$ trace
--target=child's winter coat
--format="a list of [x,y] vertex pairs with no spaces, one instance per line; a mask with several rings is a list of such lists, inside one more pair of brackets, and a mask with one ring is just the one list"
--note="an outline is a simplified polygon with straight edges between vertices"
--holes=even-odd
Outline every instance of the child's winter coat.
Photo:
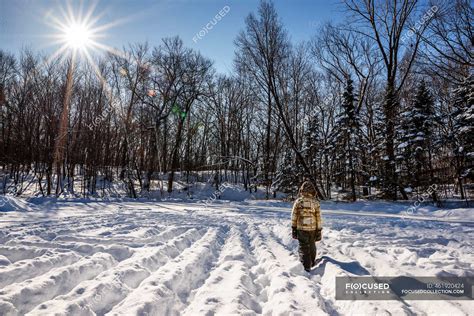
[[296,227],[297,230],[310,231],[321,230],[322,226],[320,211],[320,205],[318,201],[312,197],[306,196],[302,196],[296,200],[293,207],[292,216],[292,227]]

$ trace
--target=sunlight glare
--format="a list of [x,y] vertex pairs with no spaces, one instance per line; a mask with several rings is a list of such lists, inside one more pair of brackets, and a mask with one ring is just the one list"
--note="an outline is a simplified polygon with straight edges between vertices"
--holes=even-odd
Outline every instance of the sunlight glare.
[[91,44],[91,33],[89,29],[85,25],[81,24],[74,23],[68,26],[67,26],[64,32],[65,39],[68,46],[74,49],[80,49],[85,48]]

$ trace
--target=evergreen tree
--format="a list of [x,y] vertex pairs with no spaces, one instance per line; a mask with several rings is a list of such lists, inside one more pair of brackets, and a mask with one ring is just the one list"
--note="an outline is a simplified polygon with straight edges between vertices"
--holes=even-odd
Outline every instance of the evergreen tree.
[[359,161],[357,157],[360,157],[360,150],[361,136],[359,119],[356,111],[355,102],[356,101],[353,90],[353,81],[348,77],[343,97],[341,111],[336,119],[336,125],[333,136],[333,142],[336,148],[336,163],[340,170],[335,174],[338,176],[340,183],[345,183],[348,179],[351,192],[351,197],[354,202],[356,199],[356,179],[359,166]]
[[[429,91],[426,87],[424,80],[422,80],[417,90],[413,110],[413,120],[415,136],[413,140],[415,167],[416,165],[415,180],[415,185],[423,184],[428,185],[433,182],[432,151],[433,140],[434,116],[434,101]],[[422,178],[424,169],[428,168],[429,174],[428,183],[424,183]]]
[[321,189],[323,190],[326,197],[330,198],[331,194],[331,180],[332,174],[331,169],[333,160],[328,157],[332,157],[333,144],[327,138],[322,135],[321,127],[319,125],[318,117],[315,115],[308,123],[307,129],[304,134],[304,138],[303,147],[301,152],[313,176],[311,177],[304,173],[304,169],[302,166],[298,166],[299,181],[303,181],[307,178],[314,179],[320,181]]
[[284,159],[279,163],[277,170],[272,186],[272,191],[280,191],[289,194],[293,197],[298,190],[299,182],[298,175],[298,171],[295,165],[291,149],[287,149],[285,153]]
[[367,171],[363,175],[365,179],[364,184],[368,184],[370,187],[384,185],[385,165],[383,157],[385,156],[385,126],[383,108],[380,103],[375,103],[371,108],[371,122],[366,122],[363,126],[366,128],[362,130],[365,132],[365,138],[366,142],[362,143],[361,151],[366,165],[362,167]]
[[411,167],[414,165],[413,160],[413,153],[412,151],[413,147],[411,143],[414,135],[411,109],[408,108],[400,114],[400,123],[397,130],[397,146],[396,148],[397,152],[396,159],[398,166],[396,170],[398,176],[398,180],[404,184],[403,186],[405,190],[409,187],[415,185],[411,182],[413,181],[411,172],[410,171]]
[[455,158],[455,164],[457,176],[461,194],[461,198],[465,198],[462,182],[466,177],[470,178],[474,177],[472,171],[474,159],[474,76],[470,75],[463,81],[461,85],[454,90],[454,99],[453,106],[454,110],[453,117],[453,133],[448,141],[452,144]]
[[307,129],[304,134],[304,140],[303,147],[301,152],[309,167],[314,176],[317,172],[317,168],[318,168],[316,156],[318,151],[318,139],[317,122],[316,118],[312,118],[314,119],[309,120]]
[[401,179],[405,179],[405,182],[416,187],[427,186],[433,183],[433,168],[432,163],[433,143],[433,131],[435,122],[434,111],[434,104],[432,96],[426,86],[426,84],[423,79],[417,88],[416,94],[412,102],[411,107],[401,114],[401,120],[400,127],[397,133],[397,139],[398,143],[397,150],[397,159],[399,163],[398,171]]

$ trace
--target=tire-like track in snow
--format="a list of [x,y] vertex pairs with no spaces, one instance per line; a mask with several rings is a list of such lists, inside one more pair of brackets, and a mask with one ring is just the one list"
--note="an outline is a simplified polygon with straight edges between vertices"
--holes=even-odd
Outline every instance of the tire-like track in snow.
[[[394,310],[406,315],[426,313],[430,307],[423,302],[387,302],[383,303],[339,301],[334,300],[334,277],[345,275],[396,275],[409,274],[417,265],[434,272],[438,260],[443,260],[453,268],[447,272],[460,273],[472,269],[471,263],[457,259],[461,251],[472,252],[472,247],[467,239],[447,239],[457,247],[450,247],[445,240],[437,237],[454,223],[418,223],[418,229],[403,231],[408,223],[380,216],[359,218],[349,213],[325,215],[324,241],[318,244],[318,257],[324,256],[322,262],[308,275],[298,261],[297,244],[289,234],[289,212],[276,207],[235,205],[229,207],[214,205],[205,211],[200,205],[169,203],[133,203],[125,207],[111,206],[103,211],[95,211],[92,204],[88,216],[69,215],[26,224],[4,218],[0,240],[0,315],[229,315],[233,314],[256,315],[344,315],[359,310],[364,314],[388,314]],[[468,305],[458,302],[438,302],[439,307],[451,315],[468,314]],[[396,260],[405,260],[399,265],[381,266]]]

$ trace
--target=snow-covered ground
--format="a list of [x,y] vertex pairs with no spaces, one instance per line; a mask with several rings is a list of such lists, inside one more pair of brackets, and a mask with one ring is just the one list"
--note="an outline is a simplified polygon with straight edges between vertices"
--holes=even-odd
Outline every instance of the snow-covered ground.
[[351,275],[398,276],[473,276],[474,209],[445,210],[421,208],[409,217],[401,218],[407,205],[377,202],[340,203],[328,202],[322,204],[324,226],[323,239],[317,246],[321,263],[308,274],[304,272],[297,258],[297,242],[291,239],[289,226],[290,203],[252,200],[227,202],[219,200],[207,202],[110,202],[61,201],[32,205],[10,198],[4,209],[22,207],[25,211],[0,212],[0,315],[167,315],[295,314],[308,315],[472,315],[473,301],[335,301],[335,276]]

